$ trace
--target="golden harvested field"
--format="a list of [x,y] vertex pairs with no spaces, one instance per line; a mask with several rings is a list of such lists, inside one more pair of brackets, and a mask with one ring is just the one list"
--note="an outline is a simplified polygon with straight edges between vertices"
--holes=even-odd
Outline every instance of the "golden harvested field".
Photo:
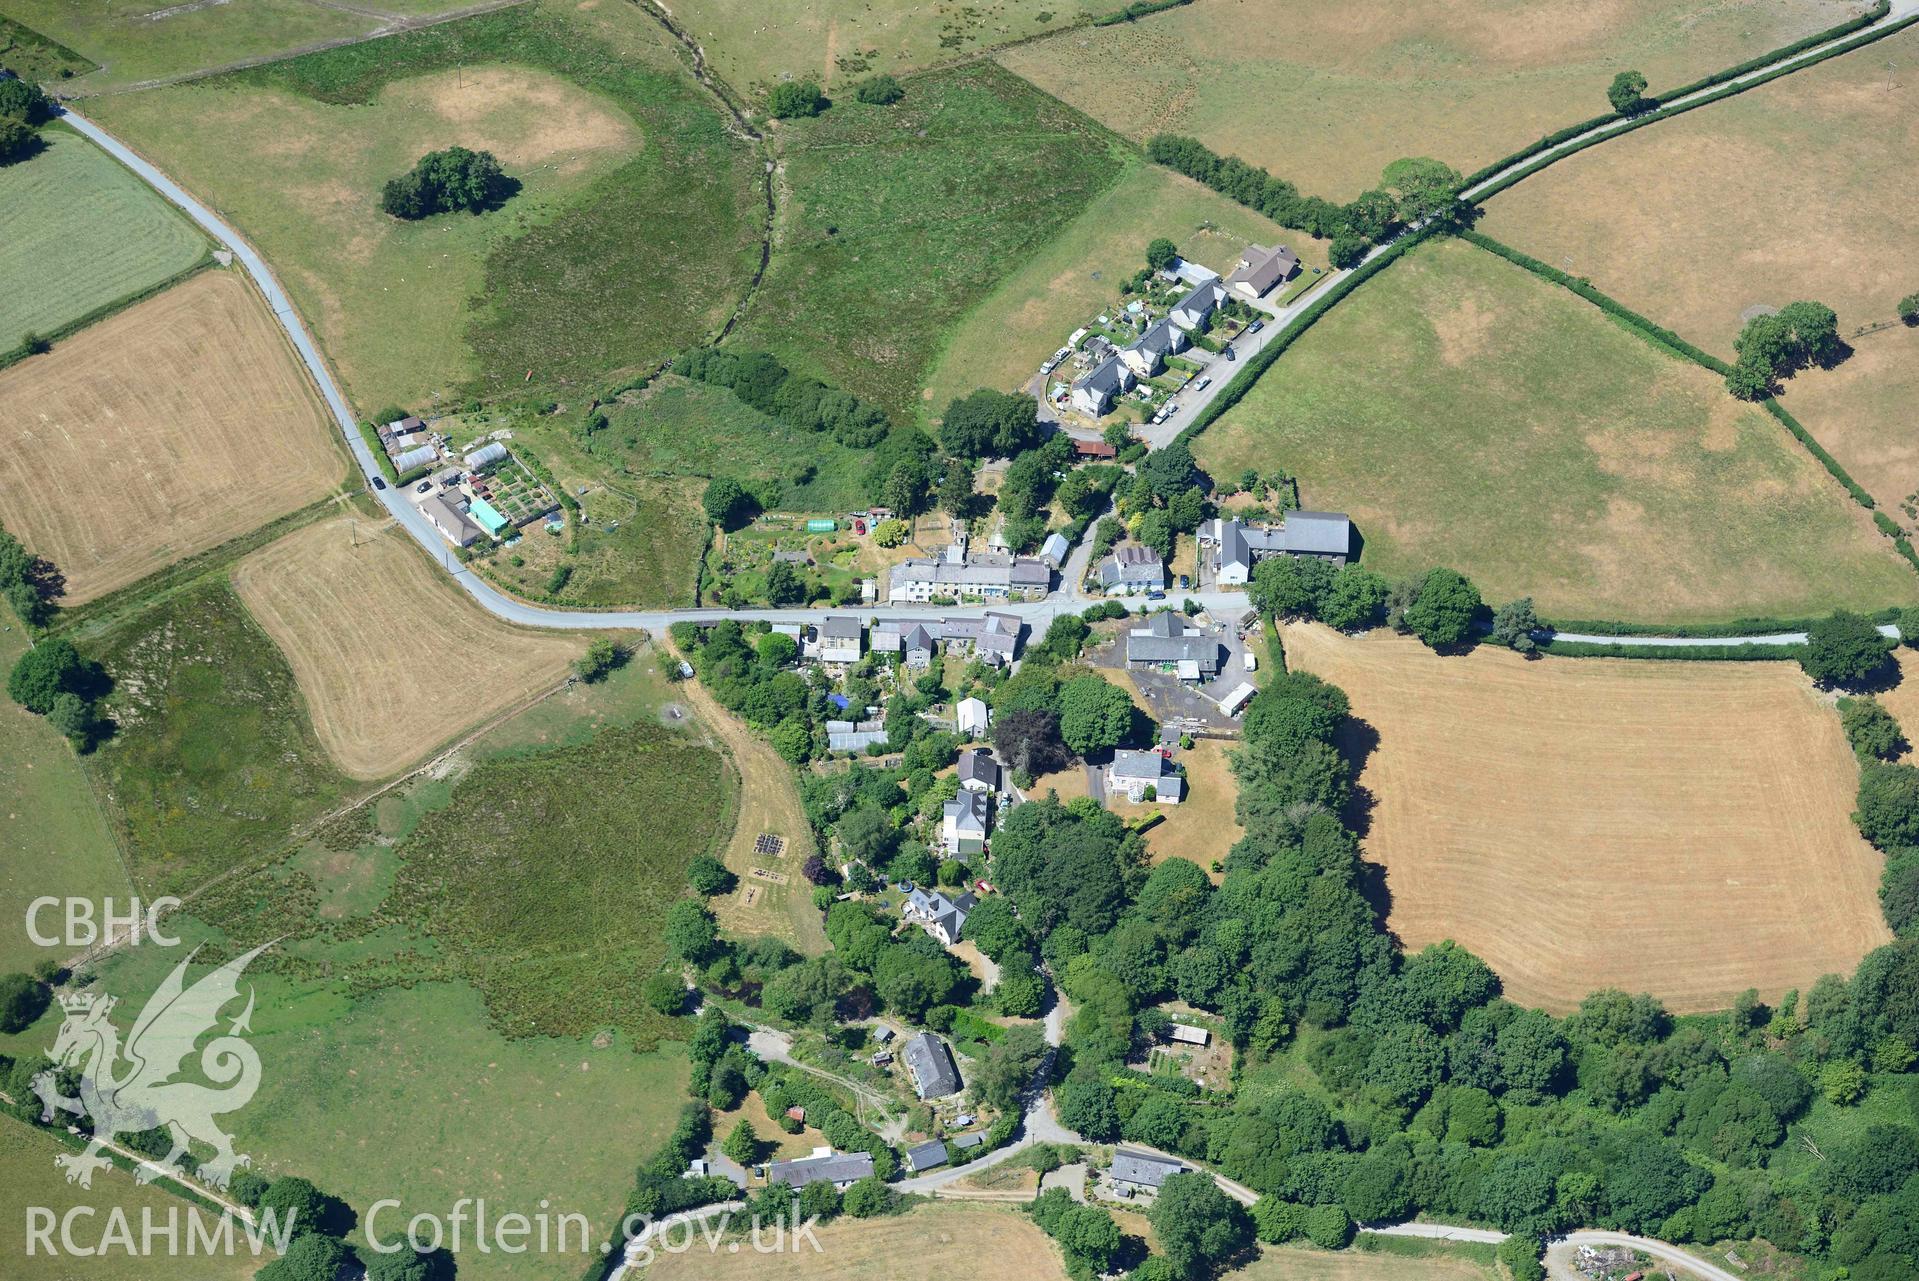
[[[1919,30],[1910,30],[1709,107],[1582,152],[1492,199],[1482,226],[1488,233],[1578,275],[1700,346],[1730,358],[1734,339],[1748,309],[1811,297],[1836,309],[1842,335],[1895,318],[1897,301],[1919,285],[1909,266],[1919,259],[1919,224],[1910,216],[1915,190],[1908,176],[1919,163]],[[1911,409],[1919,395],[1919,332],[1895,327],[1852,338],[1856,354],[1832,371],[1803,371],[1787,383],[1786,404],[1888,510],[1919,488],[1919,443],[1913,438]]]
[[1334,1252],[1289,1245],[1263,1248],[1258,1258],[1235,1275],[1245,1281],[1487,1281],[1496,1276],[1495,1270],[1441,1244],[1412,1255],[1370,1253],[1358,1248]]
[[821,1249],[761,1254],[744,1245],[737,1253],[710,1254],[704,1239],[695,1233],[691,1249],[677,1254],[661,1252],[644,1272],[649,1281],[771,1281],[940,1281],[956,1273],[1013,1281],[1064,1281],[1065,1275],[1056,1246],[1018,1209],[947,1203],[919,1206],[904,1214],[868,1220],[842,1219],[815,1231]]
[[266,523],[326,493],[342,481],[346,468],[336,429],[264,302],[237,271],[209,270],[62,343],[54,351],[0,372],[0,520],[66,575],[68,604],[82,603]]
[[364,519],[340,518],[305,527],[247,557],[233,571],[234,588],[248,609],[286,655],[309,709],[318,738],[343,771],[362,780],[389,776],[455,735],[560,680],[586,643],[579,636],[517,628],[494,618],[454,587],[399,529]]
[[1202,0],[1137,22],[1071,32],[1002,52],[1001,63],[1124,134],[1141,138],[1160,131],[1194,135],[1221,154],[1235,154],[1295,183],[1304,192],[1343,202],[1376,183],[1382,167],[1401,156],[1434,156],[1469,173],[1545,134],[1607,110],[1606,90],[1615,72],[1633,66],[1646,74],[1654,91],[1682,84],[1831,26],[1861,7],[1836,0],[1730,0],[1705,6],[1694,0],[1457,0],[1414,6],[1390,0]]
[[1527,661],[1486,647],[1462,657],[1438,657],[1412,640],[1381,632],[1354,639],[1312,624],[1286,629],[1289,661],[1344,688],[1357,718],[1378,735],[1360,779],[1374,799],[1365,856],[1386,868],[1391,928],[1409,950],[1450,937],[1491,963],[1513,1000],[1564,1012],[1595,988],[1649,991],[1679,1012],[1721,1008],[1748,986],[1774,996],[1830,972],[1848,973],[1864,953],[1890,940],[1875,896],[1882,858],[1858,836],[1849,818],[1858,771],[1833,712],[1793,664],[1592,659]]

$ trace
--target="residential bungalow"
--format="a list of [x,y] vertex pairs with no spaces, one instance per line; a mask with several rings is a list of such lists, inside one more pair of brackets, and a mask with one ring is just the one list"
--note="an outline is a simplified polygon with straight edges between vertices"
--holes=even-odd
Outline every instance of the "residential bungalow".
[[962,1082],[950,1051],[944,1042],[930,1032],[922,1032],[907,1042],[904,1051],[905,1060],[919,1099],[926,1100],[947,1097],[960,1092]]
[[864,628],[859,619],[845,616],[829,616],[817,628],[818,657],[821,662],[851,664],[860,660],[863,650]]
[[1129,629],[1126,645],[1128,668],[1157,668],[1172,667],[1183,675],[1190,668],[1194,680],[1211,680],[1218,676],[1224,652],[1217,634],[1199,627],[1171,610],[1155,614],[1142,626]]
[[969,891],[950,897],[943,891],[914,887],[901,903],[902,917],[920,923],[945,945],[952,946],[960,940],[965,921],[979,900]]
[[1112,356],[1099,363],[1088,373],[1072,384],[1070,402],[1075,410],[1090,417],[1097,418],[1109,412],[1115,400],[1133,389],[1138,384],[1134,373],[1119,356]]
[[1122,794],[1132,803],[1141,803],[1146,800],[1145,792],[1149,787],[1155,791],[1154,799],[1163,804],[1179,804],[1183,799],[1184,779],[1175,771],[1166,757],[1155,751],[1118,750],[1108,770],[1107,786],[1111,791]]
[[1062,567],[1070,555],[1071,545],[1063,533],[1055,531],[1047,535],[1040,548],[1039,559],[1056,572]]
[[1164,369],[1168,358],[1186,349],[1188,341],[1185,331],[1168,321],[1163,319],[1150,327],[1134,342],[1121,350],[1120,357],[1138,378],[1154,377]]
[[1195,285],[1190,292],[1175,305],[1169,316],[1172,323],[1189,332],[1199,332],[1205,329],[1213,313],[1225,298],[1225,290],[1216,280]]
[[1138,1193],[1155,1192],[1173,1175],[1187,1172],[1188,1167],[1176,1159],[1125,1149],[1116,1149],[1110,1169],[1110,1174],[1116,1193],[1129,1197]]
[[996,795],[1000,791],[1003,771],[988,749],[970,749],[959,754],[957,769],[958,778],[962,789],[980,792],[989,796]]
[[859,1180],[874,1175],[873,1157],[867,1152],[839,1153],[827,1146],[814,1149],[809,1157],[770,1163],[763,1168],[764,1176],[768,1184],[785,1184],[797,1190],[812,1183],[828,1182],[841,1192]]
[[420,511],[439,532],[457,547],[468,547],[483,535],[483,531],[466,513],[443,495],[433,494],[419,504]]
[[1227,287],[1250,302],[1262,297],[1277,285],[1289,279],[1299,270],[1298,256],[1282,245],[1268,248],[1250,244],[1240,257],[1236,268],[1226,279]]
[[1052,571],[1043,561],[989,552],[971,556],[966,555],[962,544],[955,544],[939,559],[911,558],[894,566],[890,573],[889,600],[894,603],[924,603],[937,596],[985,600],[1032,599],[1043,597],[1052,586]]
[[959,701],[955,708],[956,729],[963,736],[976,736],[985,732],[990,726],[990,710],[984,701],[976,697],[969,697]]
[[980,792],[962,789],[955,799],[944,804],[942,822],[942,843],[947,853],[954,856],[966,856],[980,853],[984,849],[991,806],[986,796]]
[[1096,566],[1096,574],[1101,588],[1110,595],[1128,595],[1162,589],[1165,583],[1165,568],[1157,553],[1140,544],[1122,543]]
[[933,1140],[907,1149],[903,1155],[903,1163],[908,1174],[916,1174],[945,1165],[950,1161],[950,1153],[945,1142],[940,1140]]

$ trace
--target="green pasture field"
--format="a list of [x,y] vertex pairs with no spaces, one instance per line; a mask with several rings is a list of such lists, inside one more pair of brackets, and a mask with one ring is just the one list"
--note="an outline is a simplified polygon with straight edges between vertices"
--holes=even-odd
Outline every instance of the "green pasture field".
[[36,82],[57,83],[96,69],[96,64],[76,52],[18,22],[0,15],[0,64],[25,79]]
[[716,70],[739,90],[759,98],[772,84],[789,79],[813,79],[829,92],[848,93],[861,77],[881,73],[896,74],[972,55],[994,46],[1075,25],[1085,19],[1125,7],[1116,0],[1001,0],[985,5],[943,0],[931,4],[900,0],[856,4],[848,0],[681,0],[672,7],[680,26],[699,41]]
[[[211,1231],[220,1214],[156,1186],[140,1186],[129,1171],[117,1168],[95,1174],[91,1190],[68,1183],[54,1158],[72,1150],[48,1134],[8,1117],[0,1118],[0,1186],[7,1188],[8,1211],[0,1217],[0,1257],[6,1258],[9,1281],[241,1281],[252,1276],[272,1254],[270,1246],[259,1261],[247,1253],[240,1223],[234,1223],[235,1256],[169,1256],[164,1249],[151,1256],[134,1257],[122,1249],[83,1259],[37,1248],[29,1257],[25,1206],[44,1207],[59,1217],[84,1206],[94,1213],[74,1219],[74,1244],[88,1248],[98,1245],[110,1214],[119,1209],[137,1234],[143,1211],[149,1211],[157,1224],[165,1225],[169,1213],[177,1213],[183,1242],[191,1205]],[[57,1225],[52,1238],[57,1247],[60,1241]]]
[[469,0],[380,0],[351,8],[298,0],[221,0],[218,4],[172,3],[167,0],[138,0],[124,4],[103,4],[88,0],[6,0],[7,16],[85,58],[64,58],[50,66],[55,78],[64,64],[74,79],[60,78],[62,91],[84,95],[118,92],[155,80],[209,74],[244,60],[283,57],[326,42],[366,38],[397,20],[430,16],[462,8]]
[[1616,72],[1633,67],[1647,75],[1652,91],[1670,89],[1836,24],[1859,8],[1836,0],[1737,0],[1705,7],[1690,0],[1626,0],[1597,6],[1584,0],[1469,0],[1443,5],[1410,5],[1388,0],[1251,0],[1236,4],[1193,4],[1131,22],[1020,45],[998,55],[1004,65],[1129,137],[1168,132],[1194,135],[1222,155],[1237,155],[1295,183],[1301,191],[1344,202],[1376,183],[1383,166],[1403,156],[1433,156],[1468,173],[1552,131],[1609,110],[1605,90]]
[[1492,602],[1530,594],[1545,616],[1701,623],[1756,616],[1804,617],[1840,606],[1875,608],[1914,600],[1919,581],[1836,482],[1769,416],[1728,396],[1716,376],[1658,350],[1584,301],[1466,243],[1446,239],[1417,249],[1368,282],[1297,341],[1236,406],[1193,442],[1199,463],[1218,477],[1281,467],[1299,476],[1304,506],[1351,512],[1364,543],[1363,562],[1391,576],[1447,564],[1469,575]]
[[982,386],[1011,390],[1022,386],[1069,335],[1117,297],[1120,286],[1144,265],[1144,247],[1157,236],[1171,239],[1189,259],[1228,275],[1246,245],[1284,243],[1302,256],[1302,278],[1311,279],[1310,267],[1326,267],[1325,243],[1284,227],[1159,165],[1128,161],[1118,182],[1100,195],[981,301],[954,327],[929,376],[929,412],[938,413],[953,399]]
[[56,124],[42,130],[46,145],[38,154],[0,169],[0,294],[9,301],[0,312],[0,354],[12,350],[31,332],[47,337],[102,309],[154,287],[190,269],[206,255],[209,243],[175,210],[111,157],[65,126]]
[[[98,100],[100,118],[233,218],[271,260],[333,359],[354,402],[367,414],[390,401],[414,408],[479,395],[576,389],[616,370],[649,367],[715,331],[736,306],[757,261],[761,213],[753,150],[727,132],[725,116],[677,62],[660,27],[632,4],[587,9],[555,3],[512,8],[182,86]],[[524,188],[499,210],[401,223],[378,209],[380,187],[429,150],[454,144],[493,150]]]
[[81,644],[86,653],[104,664],[116,684],[105,710],[118,726],[114,737],[85,759],[130,855],[136,886],[144,896],[183,892],[250,858],[272,854],[296,827],[346,798],[351,784],[334,770],[312,730],[301,694],[285,659],[222,578],[164,599]]
[[[1893,177],[1919,166],[1919,120],[1907,105],[1919,89],[1919,30],[1908,30],[1715,105],[1582,152],[1489,201],[1482,229],[1564,270],[1589,277],[1597,287],[1706,350],[1731,359],[1735,337],[1751,309],[1811,298],[1834,308],[1852,353],[1832,370],[1804,370],[1785,383],[1784,404],[1894,518],[1912,526],[1919,518],[1901,508],[1919,488],[1919,445],[1910,429],[1919,385],[1919,332],[1896,323],[1897,301],[1919,287],[1919,227],[1910,216],[1910,185]],[[1629,188],[1632,200],[1612,203],[1609,195]]]
[[[99,812],[85,774],[68,743],[42,719],[8,702],[0,711],[0,845],[8,854],[0,863],[0,919],[10,923],[0,933],[0,973],[24,970],[43,957],[63,958],[75,950],[63,947],[40,949],[29,940],[24,925],[28,903],[43,896],[89,898],[97,904],[109,895],[123,904],[132,891],[111,836]],[[0,607],[0,667],[9,670],[26,647],[27,637],[15,617]],[[40,918],[43,933],[60,933],[56,912]]]
[[771,267],[733,345],[772,351],[793,365],[910,420],[920,413],[925,376],[954,324],[1118,178],[1127,152],[1089,121],[987,61],[912,78],[902,101],[890,108],[844,102],[812,120],[790,122],[780,130],[786,212]]
[[[601,685],[575,687],[505,722],[431,777],[415,779],[325,828],[283,861],[222,883],[171,920],[176,932],[208,962],[274,939],[247,974],[258,994],[250,1038],[264,1062],[259,1095],[225,1120],[265,1173],[301,1173],[365,1214],[377,1199],[398,1198],[406,1208],[386,1228],[421,1209],[444,1214],[460,1196],[486,1196],[493,1213],[579,1210],[593,1222],[596,1244],[614,1224],[637,1165],[667,1134],[685,1098],[687,1067],[676,1022],[632,1007],[640,979],[661,960],[660,912],[685,890],[684,864],[730,832],[734,781],[689,722],[664,715],[670,692],[645,649]],[[145,947],[120,951],[99,967],[99,987],[123,998],[124,1027],[184,950]],[[461,1252],[461,1277],[572,1280],[586,1269],[579,1255],[506,1257]],[[58,1009],[24,1032],[0,1039],[0,1054],[35,1053],[52,1043]]]

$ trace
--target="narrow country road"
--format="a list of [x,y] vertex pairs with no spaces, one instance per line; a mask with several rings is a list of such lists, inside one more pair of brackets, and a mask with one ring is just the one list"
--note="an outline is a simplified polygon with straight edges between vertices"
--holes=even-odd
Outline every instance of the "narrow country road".
[[[507,596],[456,560],[439,534],[402,491],[372,485],[380,470],[327,363],[281,285],[259,252],[227,222],[125,143],[68,105],[62,118],[126,166],[232,253],[257,285],[314,380],[350,451],[376,498],[398,524],[487,612],[518,625],[551,629],[661,630],[676,621],[713,621],[723,619],[814,622],[834,611],[816,609],[563,611],[539,607]],[[952,617],[981,613],[990,608],[1017,615],[1039,634],[1058,613],[1082,611],[1092,600],[1082,594],[1078,578],[1069,572],[1045,601],[945,608],[937,612]],[[1757,644],[1788,645],[1804,642],[1803,632],[1777,635],[1707,638],[1563,634],[1561,639],[1628,646]],[[1248,358],[1289,327],[1300,311],[1338,282],[1339,272],[1332,272],[1302,299],[1276,311],[1276,318],[1245,346]],[[1192,598],[1218,617],[1247,608],[1245,592],[1192,592]],[[878,606],[846,611],[873,618],[924,616],[932,610],[912,606]],[[1625,121],[1598,127],[1506,172],[1537,164],[1592,136],[1617,131]],[[1844,40],[1817,47],[1728,82],[1745,83],[1778,66],[1800,64]],[[1919,12],[1919,0],[1893,0],[1889,14],[1867,32]],[[1502,177],[1502,172],[1461,193],[1468,199]],[[1179,415],[1189,423],[1210,397]],[[1144,612],[1152,603],[1140,598],[1125,603]],[[1209,392],[1218,396],[1226,383],[1218,382]],[[1083,558],[1068,567],[1083,572]],[[1369,258],[1386,250],[1383,245],[1374,247]],[[1714,91],[1703,90],[1676,105]]]

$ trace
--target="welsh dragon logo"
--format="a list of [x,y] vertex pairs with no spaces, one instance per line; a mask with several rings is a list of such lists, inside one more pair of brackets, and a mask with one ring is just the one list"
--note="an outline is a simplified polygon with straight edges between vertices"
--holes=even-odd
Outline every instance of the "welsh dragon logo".
[[[224,1189],[235,1170],[251,1162],[212,1118],[243,1108],[256,1092],[262,1071],[259,1056],[240,1034],[248,1032],[255,999],[249,988],[245,1010],[199,1052],[199,1069],[212,1086],[180,1078],[202,1035],[216,1026],[223,1008],[239,997],[239,978],[249,963],[270,943],[229,961],[188,987],[185,974],[198,948],[174,968],[142,1010],[123,1048],[110,1016],[117,1001],[84,993],[60,998],[66,1015],[50,1054],[56,1067],[34,1077],[33,1088],[43,1104],[42,1123],[51,1122],[57,1110],[92,1119],[91,1141],[84,1152],[55,1157],[68,1181],[90,1188],[93,1173],[111,1163],[101,1150],[117,1136],[166,1127],[172,1148],[156,1165],[178,1170],[191,1140],[214,1147],[216,1156],[198,1167],[198,1179]],[[77,1096],[60,1094],[59,1073],[79,1068]],[[159,1175],[145,1165],[136,1168],[136,1179],[145,1184]]]

